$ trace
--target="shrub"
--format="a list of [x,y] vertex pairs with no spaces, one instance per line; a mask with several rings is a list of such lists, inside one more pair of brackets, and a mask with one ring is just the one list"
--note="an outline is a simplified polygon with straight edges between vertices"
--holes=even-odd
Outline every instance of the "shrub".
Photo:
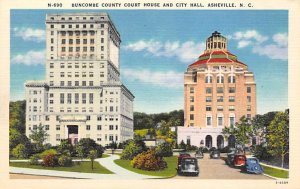
[[[81,158],[87,158],[91,150],[96,150],[97,152],[97,157],[102,157],[102,155],[104,151],[103,147],[95,142],[93,139],[87,138],[81,138],[78,143],[75,148],[76,148],[77,156]],[[80,157],[81,156],[83,157]]]
[[172,148],[172,147],[169,143],[165,142],[166,143],[163,143],[159,145],[155,148],[155,154],[158,156],[165,157],[169,157],[173,155]]
[[44,156],[43,155],[42,161],[43,159],[43,165],[49,167],[53,167],[57,165],[58,163],[57,155],[53,154],[48,154]]
[[58,154],[56,150],[52,149],[48,149],[50,150],[46,150],[41,153],[40,156],[42,159],[46,156],[49,155],[57,155]]
[[61,143],[57,146],[57,149],[58,153],[65,155],[71,156],[73,153],[73,147],[69,140],[67,139],[63,139],[59,142]]
[[225,147],[220,149],[220,153],[228,153],[229,151],[229,146],[227,146]]
[[39,161],[38,161],[40,158],[41,157],[37,154],[35,154],[31,156],[30,159],[29,163],[32,165],[39,165]]
[[30,153],[28,148],[25,148],[27,147],[23,144],[18,144],[12,151],[12,153],[14,157],[24,159],[29,157]]
[[71,166],[72,164],[72,158],[66,155],[63,155],[59,157],[58,160],[58,164],[61,166]]
[[153,171],[162,170],[166,168],[167,167],[167,163],[164,161],[162,157],[155,155],[155,151],[151,149],[146,152],[143,152],[139,154],[135,157],[133,159],[131,162],[131,165],[135,168],[141,169],[144,170]]
[[125,147],[121,155],[121,159],[131,160],[138,154],[144,151],[146,151],[147,148],[146,148],[144,143],[140,141],[132,140],[130,140],[128,144]]
[[198,149],[198,147],[193,145],[187,145],[187,149],[185,150],[190,151],[194,151]]
[[211,147],[209,150],[209,152],[216,150],[216,148],[215,147]]
[[208,148],[204,147],[202,147],[200,148],[203,153],[208,153],[209,152]]
[[181,149],[186,150],[186,145],[183,140],[182,140],[179,145],[178,147]]

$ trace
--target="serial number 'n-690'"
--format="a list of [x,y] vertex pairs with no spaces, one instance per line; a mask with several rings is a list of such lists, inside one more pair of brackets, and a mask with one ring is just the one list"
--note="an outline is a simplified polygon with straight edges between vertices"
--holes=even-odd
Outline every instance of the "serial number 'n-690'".
[[61,3],[48,3],[48,7],[62,7],[64,5]]

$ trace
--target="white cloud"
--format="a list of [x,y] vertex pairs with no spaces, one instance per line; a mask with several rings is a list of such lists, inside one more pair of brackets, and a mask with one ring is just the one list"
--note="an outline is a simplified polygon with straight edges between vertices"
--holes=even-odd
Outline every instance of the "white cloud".
[[249,41],[252,40],[257,43],[261,43],[267,40],[269,38],[266,36],[264,36],[260,34],[255,30],[249,30],[242,32],[238,31],[240,32],[235,32],[233,35],[232,39],[240,41],[241,40],[245,40]]
[[168,88],[181,88],[183,85],[183,73],[180,72],[170,71],[165,72],[161,71],[153,71],[145,69],[141,70],[131,69],[123,69],[121,70],[122,74],[121,73],[122,77],[128,79],[126,80],[134,81],[138,81],[155,86],[160,86]]
[[24,40],[27,41],[33,41],[40,42],[45,41],[45,30],[38,29],[26,28],[17,28],[17,27],[13,29],[14,33],[15,36],[20,37]]
[[[288,38],[287,33],[279,33],[275,34],[271,37],[265,36],[260,34],[258,31],[254,30],[247,30],[249,31],[240,32],[236,32],[232,35],[229,35],[229,39],[231,39],[237,41],[237,48],[242,49],[240,48],[250,47],[252,48],[252,52],[259,55],[266,56],[271,59],[287,60],[288,56],[288,51],[287,47],[288,43]],[[273,39],[271,40],[268,39]]]
[[242,40],[238,42],[238,47],[236,48],[243,48],[248,46],[253,42],[246,40]]
[[279,45],[277,46],[283,47],[287,47],[288,43],[288,38],[287,33],[278,33],[274,35],[273,36],[272,38],[275,43]]
[[11,60],[11,63],[14,64],[18,64],[33,65],[44,64],[45,60],[45,52],[44,50],[42,51],[30,51],[25,54],[18,54],[14,56]]
[[152,40],[148,41],[141,40],[134,43],[129,44],[124,47],[126,50],[137,51],[145,51],[155,56],[164,57],[174,57],[179,59],[179,61],[186,63],[190,63],[198,58],[198,56],[202,53],[205,48],[205,43],[196,43],[192,41],[188,41],[181,43],[177,41],[173,42],[168,41],[164,43],[159,41],[154,41]]

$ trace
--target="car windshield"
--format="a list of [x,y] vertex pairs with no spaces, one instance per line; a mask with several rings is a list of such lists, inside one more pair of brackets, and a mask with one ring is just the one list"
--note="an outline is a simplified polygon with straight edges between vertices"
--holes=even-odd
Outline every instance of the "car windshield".
[[196,160],[194,159],[185,159],[182,163],[182,168],[185,169],[195,169],[196,165]]
[[249,163],[256,164],[257,162],[257,160],[255,159],[247,159],[248,164]]

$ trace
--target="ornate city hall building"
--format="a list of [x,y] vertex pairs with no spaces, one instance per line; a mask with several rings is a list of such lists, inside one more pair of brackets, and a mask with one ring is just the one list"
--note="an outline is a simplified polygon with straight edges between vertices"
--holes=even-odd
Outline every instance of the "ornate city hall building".
[[248,70],[248,66],[237,59],[237,56],[229,52],[226,38],[216,31],[206,41],[206,48],[203,54],[199,56],[197,61],[188,66],[187,70],[184,75],[184,127],[178,127],[178,144],[182,141],[197,146],[216,147],[221,148],[227,145],[228,141],[234,144],[234,137],[230,136],[227,142],[221,132],[224,127],[228,127],[235,124],[243,116],[250,118],[256,115],[256,84],[254,78],[254,74]]
[[121,39],[119,34],[108,14],[104,13],[65,13],[61,14],[47,14],[46,19],[46,79],[43,81],[28,81],[25,83],[26,93],[26,135],[29,136],[32,130],[36,130],[38,125],[42,124],[49,135],[46,142],[55,145],[59,144],[61,139],[69,139],[73,144],[82,138],[91,138],[101,145],[105,145],[114,141],[118,143],[133,138],[133,105],[134,95],[124,86],[120,80],[120,74],[119,55]]

